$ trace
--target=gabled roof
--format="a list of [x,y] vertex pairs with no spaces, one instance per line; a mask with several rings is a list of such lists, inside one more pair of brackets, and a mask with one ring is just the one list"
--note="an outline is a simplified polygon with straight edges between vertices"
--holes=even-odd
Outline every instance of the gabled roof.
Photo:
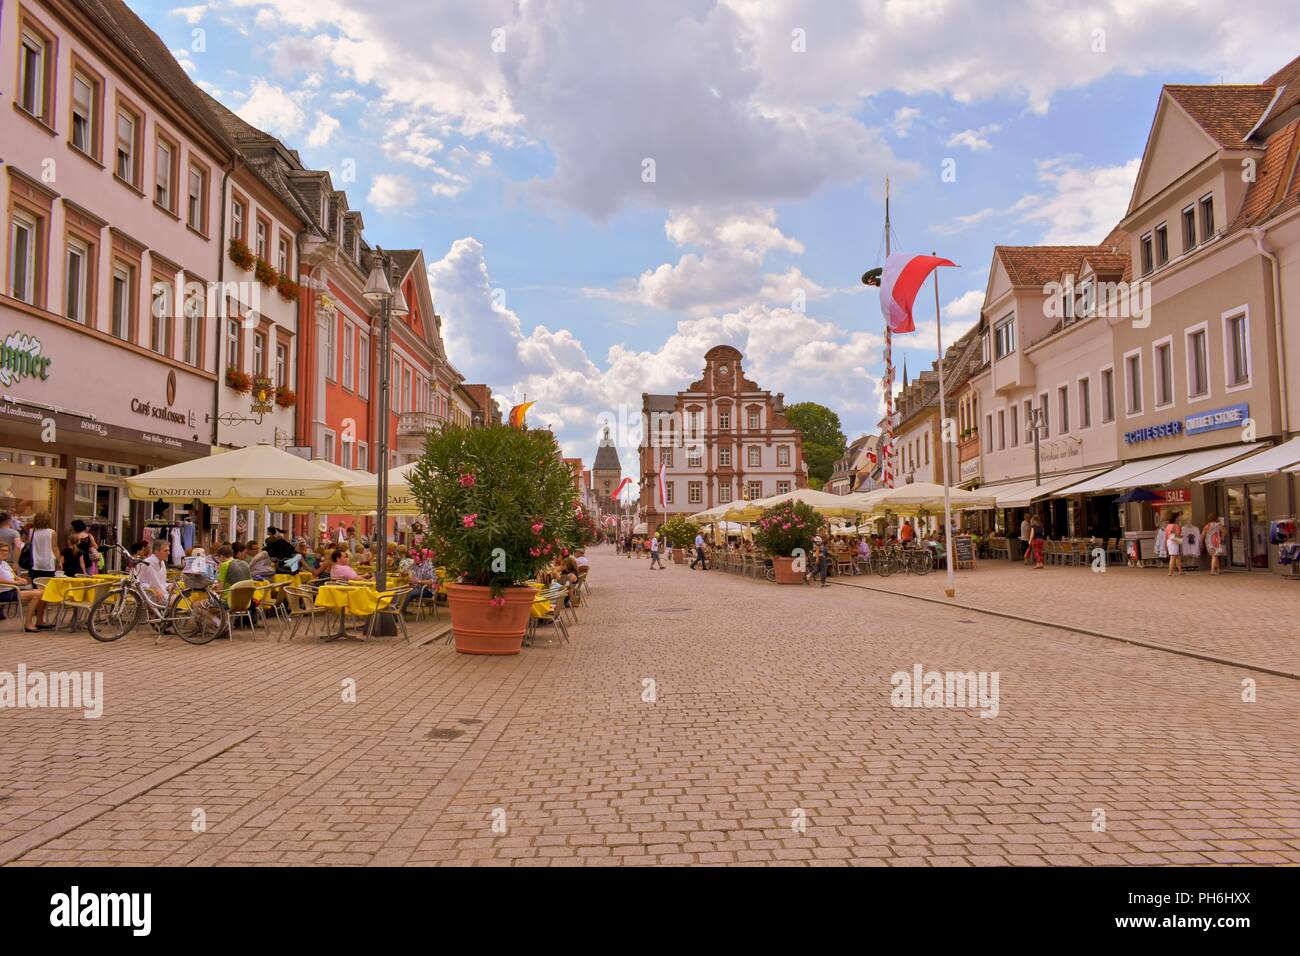
[[616,448],[612,445],[601,444],[598,448],[592,468],[593,471],[610,471],[621,472],[621,462]]
[[1095,246],[1006,246],[1000,245],[995,247],[994,254],[1002,263],[1013,286],[1042,286],[1057,279],[1066,272],[1077,273],[1085,255],[1096,250]]
[[1274,98],[1275,88],[1270,85],[1166,85],[1163,89],[1222,149],[1238,149],[1243,147],[1247,135],[1255,126]]
[[1294,120],[1269,136],[1265,143],[1265,153],[1256,170],[1256,179],[1249,187],[1240,211],[1228,228],[1229,233],[1256,225],[1289,210],[1300,203],[1300,174],[1297,170],[1297,161],[1300,157],[1300,120]]

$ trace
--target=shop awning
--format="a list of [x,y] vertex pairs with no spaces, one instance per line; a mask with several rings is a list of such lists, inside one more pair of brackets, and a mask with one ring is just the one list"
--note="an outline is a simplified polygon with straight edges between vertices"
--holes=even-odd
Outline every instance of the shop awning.
[[997,508],[1026,507],[1035,500],[1049,495],[1059,490],[1089,479],[1100,473],[1101,469],[1072,472],[1068,474],[1051,474],[1042,476],[1041,485],[1031,478],[1000,487],[984,487],[981,491],[996,496]]
[[1147,482],[1135,480],[1148,472],[1174,463],[1185,455],[1170,455],[1125,463],[1094,477],[1063,489],[1061,494],[1077,494],[1098,493],[1122,490]]
[[[1279,446],[1266,448],[1223,467],[1196,477],[1197,482],[1205,482],[1271,475],[1300,463],[1300,438],[1294,438]],[[1253,446],[1237,446],[1244,451],[1248,451]]]
[[1250,452],[1250,446],[1237,445],[1224,448],[1206,449],[1179,456],[1176,460],[1142,473],[1132,484],[1139,486],[1165,486],[1188,478],[1206,470],[1237,459]]

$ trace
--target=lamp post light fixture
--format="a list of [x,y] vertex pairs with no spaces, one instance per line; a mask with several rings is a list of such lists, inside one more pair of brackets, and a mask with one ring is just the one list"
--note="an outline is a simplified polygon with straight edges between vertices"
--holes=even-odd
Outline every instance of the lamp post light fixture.
[[390,322],[392,315],[407,315],[409,308],[399,286],[396,290],[391,282],[392,259],[377,246],[363,295],[367,300],[380,306],[379,340],[378,345],[380,378],[379,383],[377,506],[376,588],[381,591],[386,590],[389,450],[388,435],[390,411],[389,379],[391,355]]
[[1035,470],[1035,486],[1041,485],[1041,455],[1040,436],[1045,430],[1046,410],[1042,407],[1030,407],[1030,423],[1033,430]]

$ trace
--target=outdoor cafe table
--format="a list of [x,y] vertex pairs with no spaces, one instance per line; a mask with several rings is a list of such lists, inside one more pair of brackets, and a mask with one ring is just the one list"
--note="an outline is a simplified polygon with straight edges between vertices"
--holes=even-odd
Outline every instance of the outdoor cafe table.
[[337,610],[339,614],[339,624],[337,632],[325,635],[322,640],[335,640],[346,635],[346,616],[350,614],[357,617],[367,617],[388,606],[394,594],[392,590],[381,592],[371,583],[355,584],[325,583],[317,590],[314,603],[316,607]]
[[[105,573],[91,576],[58,576],[45,579],[41,602],[48,604],[90,605],[95,595],[95,588],[115,583],[125,576],[120,574]],[[76,617],[75,610],[67,629],[72,630]]]

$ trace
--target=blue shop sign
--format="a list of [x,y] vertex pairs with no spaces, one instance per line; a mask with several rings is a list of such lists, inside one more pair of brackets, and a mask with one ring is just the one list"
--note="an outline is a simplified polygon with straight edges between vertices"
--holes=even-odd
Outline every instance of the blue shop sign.
[[1185,420],[1185,430],[1187,434],[1197,434],[1209,431],[1227,428],[1241,427],[1249,417],[1249,407],[1247,403],[1243,403],[1188,416]]
[[1133,444],[1149,440],[1168,437],[1175,437],[1183,432],[1183,423],[1177,419],[1166,423],[1135,429],[1125,433],[1124,438],[1126,443]]

